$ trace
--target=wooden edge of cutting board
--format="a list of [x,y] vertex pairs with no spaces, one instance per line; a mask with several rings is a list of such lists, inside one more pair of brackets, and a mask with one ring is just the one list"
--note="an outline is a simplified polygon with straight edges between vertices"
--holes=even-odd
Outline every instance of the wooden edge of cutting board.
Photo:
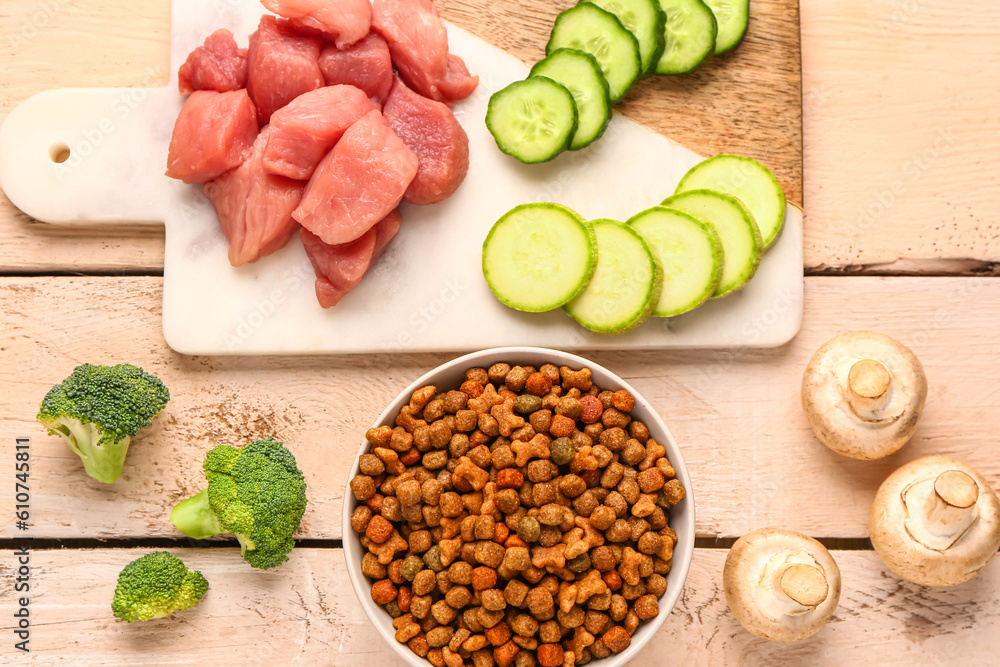
[[[752,0],[750,25],[743,41],[733,52],[708,60],[699,70],[688,75],[651,78],[638,82],[617,109],[634,120],[700,154],[732,153],[754,157],[770,167],[779,179],[790,203],[802,208],[802,119],[801,44],[798,0]],[[575,0],[558,0],[542,3],[532,0],[434,0],[444,18],[531,64],[543,58],[549,32],[558,13],[576,4]]]

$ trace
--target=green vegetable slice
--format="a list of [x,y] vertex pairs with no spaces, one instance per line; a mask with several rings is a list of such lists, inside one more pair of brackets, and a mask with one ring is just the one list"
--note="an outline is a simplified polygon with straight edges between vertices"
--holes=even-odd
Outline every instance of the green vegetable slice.
[[664,282],[660,298],[653,311],[653,317],[668,317],[682,314],[698,307],[714,294],[721,280],[724,255],[721,239],[712,224],[696,216],[683,211],[654,206],[634,216],[626,222],[642,235],[663,266]]
[[608,85],[596,60],[591,54],[572,49],[557,49],[533,67],[529,76],[544,76],[566,87],[572,95],[576,106],[578,117],[578,125],[569,146],[570,150],[578,150],[590,144],[602,135],[611,119],[612,111]]
[[525,163],[536,163],[551,160],[568,147],[577,129],[577,112],[572,94],[562,85],[546,77],[536,76],[523,81],[515,82],[494,94],[489,101],[486,117],[486,124],[501,151]]
[[668,75],[687,73],[693,71],[714,53],[717,33],[717,23],[711,9],[701,0],[659,0],[660,6],[666,15],[665,36],[665,47],[662,55],[654,70],[657,74]]
[[785,196],[777,179],[765,165],[748,157],[722,154],[704,161],[692,168],[681,180],[676,192],[698,189],[709,189],[738,198],[750,211],[760,230],[765,251],[775,242],[783,228],[786,205]]
[[606,219],[599,219],[591,222],[596,237],[598,254],[597,265],[592,278],[581,293],[563,307],[566,313],[587,329],[604,334],[619,334],[627,332],[638,326],[650,316],[659,298],[663,282],[663,272],[657,259],[639,233],[624,223]]
[[760,232],[752,216],[738,199],[711,190],[702,189],[682,192],[663,201],[662,206],[681,210],[703,218],[715,227],[723,246],[724,260],[721,280],[712,298],[721,298],[743,287],[755,274],[763,253]]
[[503,216],[492,228],[483,245],[482,258],[483,273],[489,287],[501,302],[514,309],[531,312],[541,312],[560,307],[578,295],[590,280],[597,264],[597,253],[593,230],[585,220],[569,208],[553,203],[532,203],[516,207]]
[[749,0],[704,0],[715,16],[718,26],[718,34],[716,39],[715,54],[718,55],[734,49],[742,40],[747,30],[749,19]]
[[577,49],[591,54],[595,57],[608,83],[611,101],[616,102],[623,98],[642,71],[638,42],[631,32],[625,28],[615,15],[593,4],[583,3],[562,12],[556,19],[546,49],[547,55],[561,48]]
[[614,14],[627,29],[635,36],[639,47],[641,67],[642,72],[651,74],[662,54],[665,44],[665,25],[666,17],[657,0],[581,0],[581,2],[590,2]]

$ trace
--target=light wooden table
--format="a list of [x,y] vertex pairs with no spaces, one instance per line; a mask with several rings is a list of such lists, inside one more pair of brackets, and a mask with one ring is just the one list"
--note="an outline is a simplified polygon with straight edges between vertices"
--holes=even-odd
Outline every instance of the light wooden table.
[[[654,353],[595,352],[587,356],[619,373],[657,406],[683,448],[696,488],[699,540],[684,596],[637,664],[726,665],[872,664],[995,665],[1000,619],[1000,565],[993,564],[972,582],[949,589],[924,588],[901,581],[883,567],[867,543],[867,509],[877,487],[892,469],[923,454],[942,453],[965,459],[1000,487],[1000,459],[994,454],[1000,425],[995,377],[1000,373],[1000,283],[992,277],[1000,251],[996,213],[1000,199],[999,7],[989,0],[976,0],[959,10],[943,0],[809,0],[801,5],[804,178],[791,166],[779,174],[793,198],[806,206],[806,312],[802,334],[781,349]],[[4,418],[0,466],[12,473],[14,438],[32,438],[32,528],[31,655],[15,652],[11,623],[15,550],[24,536],[13,528],[12,481],[0,496],[0,663],[95,665],[182,664],[401,664],[368,625],[345,576],[339,519],[346,469],[364,430],[402,386],[452,355],[287,358],[191,358],[171,352],[160,335],[162,229],[58,228],[31,221],[4,200],[0,204],[0,414]],[[309,481],[310,505],[292,561],[270,572],[247,571],[232,549],[188,549],[182,556],[215,584],[200,607],[176,618],[131,627],[111,617],[109,603],[118,570],[145,549],[185,546],[166,518],[171,505],[201,487],[200,462],[206,447],[272,434],[293,444]],[[0,119],[28,95],[54,87],[147,85],[167,79],[169,0],[0,0]],[[930,397],[917,437],[899,453],[879,463],[852,462],[827,451],[812,437],[797,401],[801,371],[814,350],[834,334],[856,328],[873,328],[903,340],[921,357],[930,378]],[[796,529],[828,541],[843,572],[844,592],[832,622],[811,640],[791,645],[769,643],[744,632],[729,613],[720,588],[727,545],[748,530],[772,524]],[[44,392],[78,363],[137,362],[166,380],[174,398],[164,414],[134,442],[123,479],[110,488],[88,479],[63,443],[43,435],[32,417]],[[527,32],[544,30],[542,19],[570,2],[511,1],[494,5],[522,13]],[[696,124],[680,131],[707,153],[727,146]],[[664,119],[642,95],[627,110],[656,127]],[[507,46],[527,59],[540,48],[514,39]],[[461,22],[463,2],[442,2],[449,16]],[[795,2],[770,0],[765,7],[793,13]]]

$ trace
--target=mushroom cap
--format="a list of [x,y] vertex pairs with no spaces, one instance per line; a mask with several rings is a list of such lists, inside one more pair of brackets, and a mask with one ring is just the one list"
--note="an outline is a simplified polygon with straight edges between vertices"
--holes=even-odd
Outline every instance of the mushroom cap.
[[[927,381],[922,365],[912,351],[891,337],[871,331],[854,331],[838,335],[819,348],[805,369],[802,382],[802,403],[807,420],[820,441],[832,450],[852,458],[866,460],[882,458],[900,449],[913,435],[926,399]],[[851,386],[863,388],[883,400],[883,406],[864,409],[860,417],[849,396]],[[861,403],[872,400],[864,395],[855,399]],[[888,388],[879,384],[891,378]],[[860,363],[866,360],[873,360],[880,363]],[[884,394],[878,395],[880,389],[886,390]]]
[[[763,638],[779,641],[797,641],[810,637],[823,627],[838,605],[841,587],[839,568],[827,549],[815,539],[794,531],[778,528],[762,528],[746,534],[733,545],[725,563],[723,581],[727,602],[733,614],[745,629]],[[784,582],[789,575],[799,580],[801,591],[794,599],[766,583]]]
[[[959,584],[970,579],[989,563],[1000,548],[1000,502],[986,480],[972,467],[958,460],[943,456],[929,456],[912,461],[893,472],[881,485],[872,504],[869,522],[869,532],[874,549],[885,565],[900,577],[922,585],[935,586],[947,586]],[[979,488],[978,498],[975,502],[979,517],[951,546],[943,551],[932,549],[914,540],[904,523],[909,514],[902,494],[916,482],[935,480],[942,473],[955,470],[963,472],[971,477]]]

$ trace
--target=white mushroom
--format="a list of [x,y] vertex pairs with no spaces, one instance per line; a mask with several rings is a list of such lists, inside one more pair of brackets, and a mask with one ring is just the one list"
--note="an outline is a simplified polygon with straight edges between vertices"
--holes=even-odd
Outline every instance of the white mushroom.
[[841,585],[839,568],[826,548],[816,540],[796,532],[778,528],[764,528],[747,533],[735,543],[727,558],[724,570],[724,589],[728,605],[737,619],[745,629],[763,638],[780,641],[798,641],[813,635],[822,628],[838,605]]
[[802,382],[802,405],[809,423],[818,438],[829,448],[851,458],[867,460],[881,458],[897,451],[912,437],[925,402],[927,391],[927,381],[921,364],[912,351],[891,337],[868,331],[857,331],[842,334],[825,343],[815,354],[806,368]]
[[941,586],[955,585],[973,577],[995,556],[1000,546],[1000,503],[987,482],[976,470],[960,461],[942,456],[931,456],[912,461],[894,472],[880,487],[871,508],[869,531],[876,552],[889,569],[901,577],[922,585]]

